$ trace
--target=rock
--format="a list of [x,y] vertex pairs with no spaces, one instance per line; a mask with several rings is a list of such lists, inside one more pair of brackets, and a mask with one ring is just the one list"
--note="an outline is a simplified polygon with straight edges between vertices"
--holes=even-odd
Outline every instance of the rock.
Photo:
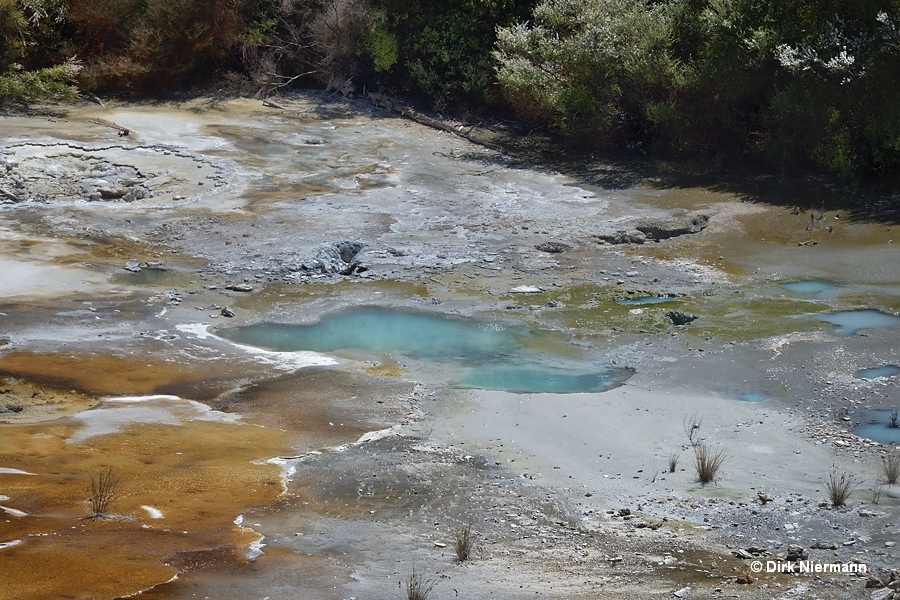
[[552,253],[561,253],[565,251],[570,249],[571,247],[565,244],[557,242],[545,242],[535,246],[536,249],[543,252]]
[[299,265],[299,270],[316,273],[349,275],[358,270],[363,271],[367,269],[360,263],[360,256],[366,244],[359,241],[343,240],[324,244],[317,249],[313,257],[306,260]]
[[225,317],[230,318],[234,317],[235,315],[234,311],[229,307],[225,306],[227,307],[222,308],[221,311],[221,315]]
[[549,300],[545,305],[546,307],[551,308],[561,308],[565,306],[562,302],[554,300]]
[[253,287],[246,283],[241,283],[239,284],[234,284],[226,286],[226,289],[233,291],[240,292],[253,292]]
[[894,598],[894,591],[889,588],[884,588],[875,591],[870,595],[871,600],[889,600]]
[[117,187],[101,187],[98,191],[103,199],[112,199],[121,198],[129,192],[125,188]]
[[755,558],[755,555],[747,550],[743,549],[739,549],[732,552],[733,555],[737,557],[745,560],[749,560]]
[[666,314],[667,317],[673,325],[682,326],[687,324],[697,319],[698,316],[678,311],[668,311]]
[[867,579],[865,587],[870,589],[875,588],[881,588],[886,587],[884,581],[880,578],[874,575],[872,575]]
[[606,233],[596,234],[594,237],[603,242],[611,244],[644,244],[648,236],[636,229],[630,229],[628,230],[621,230],[610,233]]
[[808,551],[801,546],[792,544],[788,547],[786,556],[784,560],[791,562],[795,562],[801,560],[808,560],[809,556]]
[[692,589],[688,586],[673,592],[673,596],[685,600],[690,600],[693,596]]
[[694,212],[679,218],[674,218],[663,221],[655,222],[645,222],[635,228],[646,236],[646,237],[657,241],[688,234],[693,234],[698,233],[707,227],[709,221],[709,217],[706,213]]
[[513,288],[509,290],[509,293],[518,293],[522,294],[531,293],[540,293],[543,289],[537,286],[532,286],[522,285]]

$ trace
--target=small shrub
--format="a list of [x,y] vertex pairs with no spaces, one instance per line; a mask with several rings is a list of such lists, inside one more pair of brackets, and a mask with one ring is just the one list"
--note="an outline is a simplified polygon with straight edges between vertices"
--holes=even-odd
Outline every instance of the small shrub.
[[845,506],[850,495],[858,485],[852,473],[840,472],[833,468],[829,473],[825,483],[829,498],[833,506],[838,507]]
[[111,467],[101,470],[91,476],[90,485],[91,518],[95,519],[106,516],[110,505],[119,497],[121,489],[121,479],[116,475]]
[[406,587],[406,594],[407,600],[427,600],[428,596],[436,585],[436,581],[419,574],[414,568],[411,572],[407,580]]
[[882,456],[882,470],[887,484],[895,486],[900,478],[900,449],[894,449],[885,456]]
[[7,102],[23,102],[45,100],[73,99],[78,92],[73,82],[81,69],[81,65],[74,59],[61,64],[36,70],[26,70],[19,64],[12,65],[6,72],[0,73],[0,104]]
[[464,562],[470,558],[473,542],[470,525],[466,525],[465,527],[457,531],[455,535],[455,541],[454,548],[458,562]]
[[712,482],[716,479],[717,472],[723,464],[727,454],[726,450],[723,448],[713,451],[709,446],[704,443],[699,443],[694,446],[695,456],[695,465],[697,476],[699,481],[704,484]]
[[688,417],[686,416],[683,420],[683,424],[685,433],[691,446],[696,448],[700,441],[699,436],[699,432],[702,422],[702,418],[698,417],[696,413]]
[[889,427],[896,428],[900,427],[900,412],[896,408],[891,411],[889,422]]

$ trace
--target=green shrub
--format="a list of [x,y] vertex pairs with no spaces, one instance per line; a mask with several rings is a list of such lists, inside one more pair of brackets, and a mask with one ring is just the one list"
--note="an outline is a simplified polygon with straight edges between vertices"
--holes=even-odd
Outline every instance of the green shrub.
[[0,0],[0,71],[4,71],[21,58],[24,51],[24,35],[27,23],[23,14],[17,4],[16,0]]
[[670,53],[671,12],[665,4],[648,5],[638,0],[545,0],[534,9],[532,22],[498,30],[496,57],[498,65],[497,74],[506,98],[514,108],[531,120],[549,125],[572,137],[587,137],[599,145],[616,146],[650,136],[651,114],[660,114],[678,70],[678,64]]
[[40,100],[65,100],[72,99],[77,93],[74,81],[80,69],[80,65],[73,60],[62,64],[51,67],[30,71],[18,64],[14,64],[4,73],[0,74],[0,104],[12,102],[24,102]]

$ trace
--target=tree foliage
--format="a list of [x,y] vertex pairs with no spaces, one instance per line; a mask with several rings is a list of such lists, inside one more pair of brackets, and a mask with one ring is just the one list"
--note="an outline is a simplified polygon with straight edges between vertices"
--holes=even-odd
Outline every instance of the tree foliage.
[[669,152],[731,157],[755,156],[779,165],[812,164],[847,177],[896,172],[900,164],[900,4],[897,0],[865,0],[851,4],[830,0],[674,0],[651,2],[636,0],[545,0],[534,9],[531,20],[500,30],[497,45],[498,77],[511,104],[525,116],[597,146],[630,146]]
[[576,142],[611,149],[709,157],[718,161],[753,158],[781,166],[810,165],[848,177],[897,174],[900,163],[900,0],[577,0],[450,0],[440,3],[422,0],[0,0],[0,102],[71,95],[73,79],[89,93],[146,94],[235,84],[245,91],[268,94],[290,86],[352,80],[341,91],[365,88],[401,94],[434,108],[459,112],[513,108],[524,119],[554,129]]
[[664,112],[662,106],[667,102],[673,82],[678,79],[679,65],[670,52],[671,11],[664,5],[649,7],[639,0],[545,0],[534,9],[533,21],[499,30],[496,54],[498,77],[510,104],[522,114],[536,121],[543,121],[570,136],[587,137],[605,146],[619,145],[629,141],[638,141],[649,133],[647,126],[652,122],[653,114]]

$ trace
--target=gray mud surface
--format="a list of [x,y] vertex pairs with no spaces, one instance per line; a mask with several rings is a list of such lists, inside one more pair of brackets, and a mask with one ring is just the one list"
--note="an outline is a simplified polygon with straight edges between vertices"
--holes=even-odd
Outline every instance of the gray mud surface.
[[[8,517],[0,524],[1,598],[120,597],[141,591],[146,598],[402,598],[412,573],[435,582],[432,598],[894,598],[898,590],[900,486],[885,484],[882,464],[893,447],[851,434],[863,410],[900,407],[899,377],[859,379],[857,370],[900,362],[898,328],[866,328],[845,336],[816,315],[865,308],[900,314],[900,274],[895,225],[797,184],[772,193],[685,185],[650,176],[623,185],[603,163],[551,170],[370,106],[313,95],[284,99],[281,110],[250,100],[196,100],[181,104],[53,107],[50,117],[0,115],[0,502]],[[261,322],[308,323],[341,309],[369,304],[523,324],[595,362],[635,371],[622,387],[578,395],[449,389],[398,355],[278,353],[234,345],[214,334],[219,327]],[[118,519],[85,521],[87,474],[112,464],[132,485],[115,506]],[[817,564],[866,565],[867,574],[756,573],[753,560],[794,565],[798,547]],[[727,453],[714,483],[698,483],[692,457],[699,444]],[[78,555],[71,528],[109,554],[109,568],[92,573],[90,552]],[[847,507],[831,507],[826,484],[829,474],[853,478]],[[471,560],[455,561],[454,538],[467,525],[475,536]],[[796,294],[778,283],[801,280],[832,281],[832,291]],[[621,304],[647,295],[668,298],[660,304]],[[739,402],[743,393],[760,394],[764,402]]]

